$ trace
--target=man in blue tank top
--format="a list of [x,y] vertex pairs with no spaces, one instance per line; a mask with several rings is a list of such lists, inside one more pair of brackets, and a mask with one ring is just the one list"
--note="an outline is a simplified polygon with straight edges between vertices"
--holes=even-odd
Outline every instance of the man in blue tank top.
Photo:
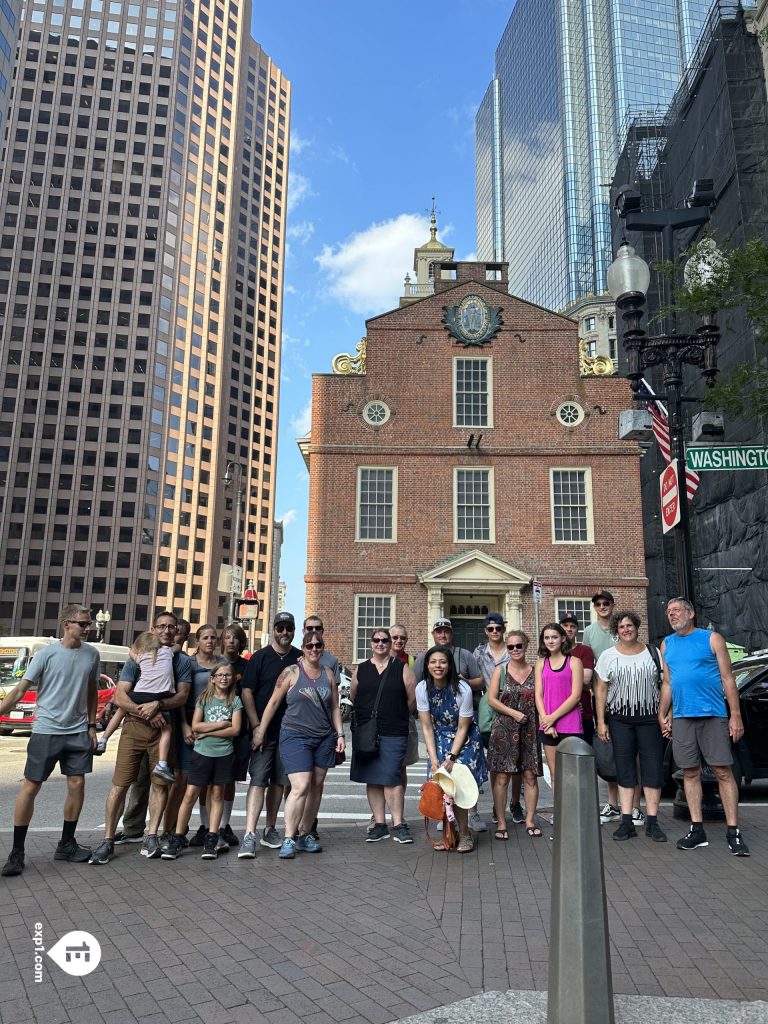
[[667,617],[674,632],[662,642],[661,649],[664,660],[663,679],[658,716],[663,735],[672,736],[674,760],[684,772],[684,788],[691,816],[691,829],[677,844],[679,850],[691,850],[708,845],[703,823],[700,767],[702,757],[716,776],[727,825],[727,842],[731,853],[736,856],[750,856],[737,824],[738,789],[732,770],[731,740],[737,744],[744,732],[738,694],[725,641],[720,634],[694,626],[695,610],[686,598],[678,597],[667,602]]

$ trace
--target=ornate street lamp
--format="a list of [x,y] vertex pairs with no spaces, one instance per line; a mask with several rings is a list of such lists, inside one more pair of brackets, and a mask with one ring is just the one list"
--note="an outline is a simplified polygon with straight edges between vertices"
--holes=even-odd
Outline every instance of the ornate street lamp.
[[[689,516],[686,488],[685,443],[683,431],[682,398],[683,368],[685,364],[700,367],[708,386],[712,387],[717,371],[717,349],[720,338],[719,328],[714,322],[714,310],[704,315],[701,324],[695,333],[648,336],[641,324],[650,278],[649,267],[629,243],[623,241],[607,274],[608,289],[622,313],[624,322],[623,343],[627,359],[627,376],[634,392],[638,392],[644,369],[658,365],[662,366],[666,395],[656,396],[667,400],[669,407],[670,446],[677,461],[677,479],[680,521],[675,530],[675,539],[679,592],[694,604],[694,588]],[[685,269],[686,285],[705,285],[712,282],[720,268],[713,243],[694,265],[690,260]],[[636,394],[635,400],[645,400]]]

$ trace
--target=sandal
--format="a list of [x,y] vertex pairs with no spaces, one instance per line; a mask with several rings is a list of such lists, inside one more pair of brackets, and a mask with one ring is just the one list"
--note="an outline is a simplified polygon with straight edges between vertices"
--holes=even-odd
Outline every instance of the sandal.
[[533,838],[537,838],[542,836],[542,831],[539,827],[534,825],[535,826],[527,826],[526,831],[529,837]]
[[495,832],[495,839],[502,841],[508,841],[509,837],[508,830],[505,828],[497,828]]
[[458,853],[468,853],[473,851],[474,847],[474,841],[471,835],[464,835],[459,838],[457,849],[456,847]]

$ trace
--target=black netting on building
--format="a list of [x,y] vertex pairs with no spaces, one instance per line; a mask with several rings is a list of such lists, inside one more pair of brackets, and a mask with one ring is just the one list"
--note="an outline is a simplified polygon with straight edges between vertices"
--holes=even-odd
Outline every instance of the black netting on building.
[[[737,246],[757,235],[768,237],[768,109],[761,47],[739,4],[715,4],[696,55],[665,117],[638,117],[631,123],[613,180],[614,191],[627,183],[643,195],[645,210],[683,207],[695,181],[711,177],[717,201],[705,231],[729,246]],[[752,649],[768,646],[768,470],[731,472],[705,472],[690,509],[699,623],[711,623],[733,641]],[[666,598],[678,592],[672,537],[661,538],[658,477],[664,463],[654,441],[642,460],[642,492],[649,591],[649,628],[652,638],[668,633],[664,609]],[[718,359],[722,370],[741,362],[755,362],[766,354],[758,350],[750,327],[738,310],[718,316],[722,336]],[[628,232],[628,240],[647,261],[672,258],[703,234],[692,229],[676,233],[675,254],[661,252],[661,236]],[[768,423],[733,419],[726,423],[725,444],[768,444]],[[655,317],[668,285],[654,273],[648,299],[649,333],[695,325],[664,323]],[[705,391],[700,375],[691,368],[683,392],[691,398]],[[661,372],[647,374],[655,390],[662,392]],[[620,243],[623,225],[614,221],[614,252]],[[692,402],[686,404],[689,417],[701,407]]]

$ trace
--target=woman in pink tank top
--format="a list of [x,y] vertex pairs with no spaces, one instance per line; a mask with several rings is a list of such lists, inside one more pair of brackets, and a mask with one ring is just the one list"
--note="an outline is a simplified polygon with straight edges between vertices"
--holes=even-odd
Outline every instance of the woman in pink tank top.
[[555,772],[556,748],[560,741],[568,736],[583,734],[580,707],[583,685],[583,665],[580,659],[569,654],[571,643],[563,627],[558,623],[548,623],[541,631],[539,642],[539,656],[535,668],[535,697],[543,748],[549,769],[553,794],[555,786]]

